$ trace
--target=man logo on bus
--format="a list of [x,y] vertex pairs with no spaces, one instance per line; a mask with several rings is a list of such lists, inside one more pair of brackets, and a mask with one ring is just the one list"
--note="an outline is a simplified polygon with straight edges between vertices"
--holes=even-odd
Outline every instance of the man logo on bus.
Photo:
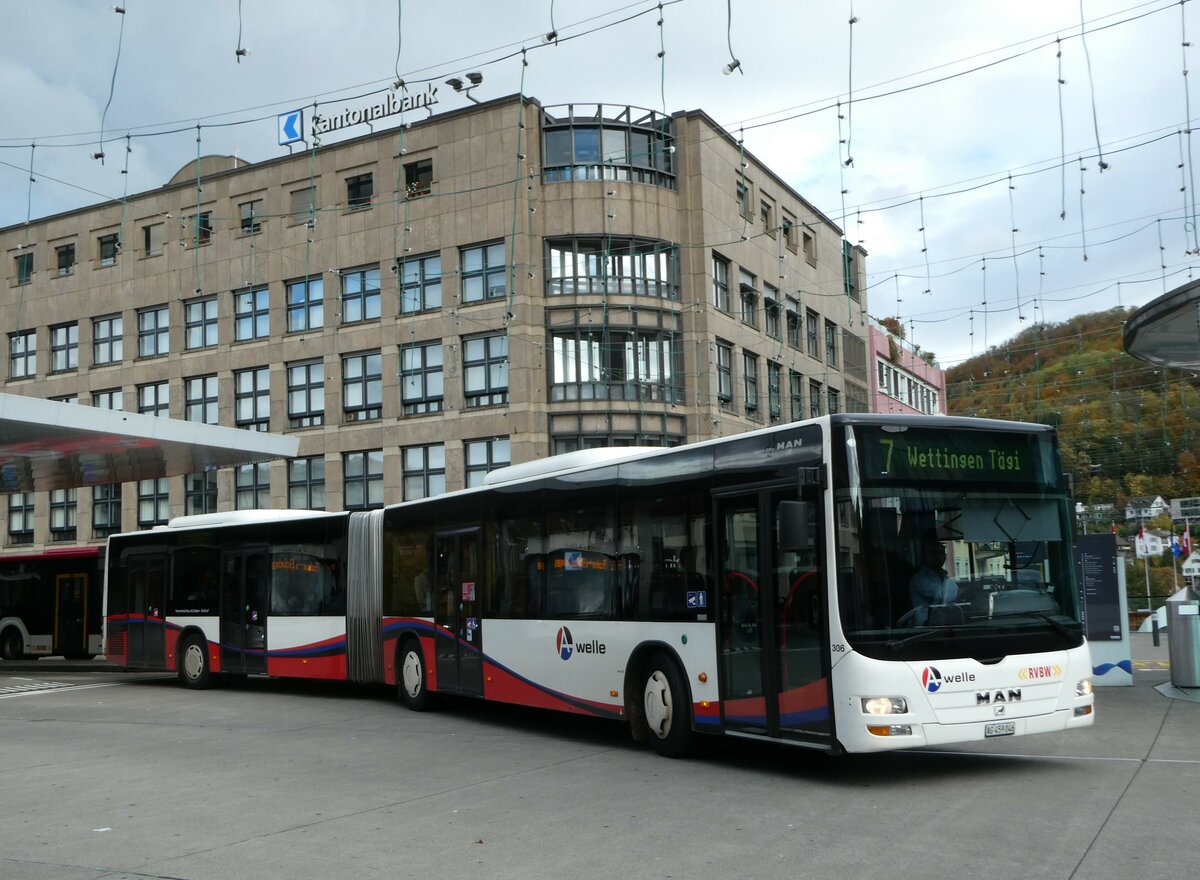
[[564,626],[559,628],[556,639],[556,646],[558,653],[562,660],[566,661],[571,657],[574,649],[574,642],[570,630]]
[[942,677],[939,671],[935,668],[930,666],[925,668],[922,673],[922,685],[928,692],[933,693],[937,692],[942,686]]

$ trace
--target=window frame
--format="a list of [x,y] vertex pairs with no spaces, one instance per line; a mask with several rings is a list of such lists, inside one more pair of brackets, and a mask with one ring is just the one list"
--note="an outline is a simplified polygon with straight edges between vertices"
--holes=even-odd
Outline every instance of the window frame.
[[356,211],[370,209],[373,205],[374,190],[373,185],[373,171],[368,171],[346,177],[345,181],[347,202],[347,211]]
[[137,310],[138,358],[143,359],[162,357],[170,354],[170,325],[169,306],[164,304],[143,308]]
[[[342,324],[359,324],[381,319],[381,289],[380,268],[378,264],[343,270],[338,273],[340,286],[340,316]],[[353,308],[357,309],[357,316],[352,317],[347,314]],[[353,286],[357,286],[357,290],[349,290]]]
[[[312,359],[287,363],[285,367],[287,378],[287,413],[290,428],[306,428],[324,425],[325,403],[324,395],[325,367],[323,359]],[[292,408],[297,395],[302,395],[306,405],[304,409],[298,410]],[[305,380],[296,384],[293,380],[296,371],[304,371]],[[319,406],[314,404],[319,398]]]
[[[410,258],[406,257],[398,264],[397,271],[399,277],[400,297],[399,309],[401,315],[416,314],[438,310],[442,305],[442,262],[440,252]],[[429,271],[436,262],[436,275]],[[414,307],[409,307],[410,301]]]
[[285,282],[285,312],[286,330],[288,334],[309,332],[324,329],[323,277],[319,275],[310,275]]
[[[241,289],[233,293],[234,303],[234,342],[244,342],[270,338],[270,294],[268,285]],[[243,327],[250,327],[250,335],[244,335]]]
[[[78,322],[74,321],[67,323],[49,326],[50,346],[50,373],[61,373],[77,371],[79,364],[78,352],[79,346],[79,333]],[[66,335],[66,340],[59,338],[60,334],[65,331]]]
[[[287,465],[288,493],[288,508],[293,509],[326,510],[326,463],[323,455],[289,459]],[[297,491],[303,491],[306,504],[296,505],[295,500]],[[320,499],[318,507],[314,496],[319,489]],[[296,474],[303,465],[303,474]],[[319,478],[314,472],[319,469]]]
[[[342,383],[342,410],[344,423],[378,420],[382,418],[383,409],[382,388],[382,352],[378,350],[350,353],[341,356]],[[349,402],[353,396],[357,402],[353,404]]]
[[217,347],[218,343],[218,315],[219,311],[217,297],[213,295],[184,301],[185,332],[184,351],[191,351]]
[[14,380],[37,377],[37,333],[36,329],[12,331],[8,334],[9,346],[9,377]]
[[[465,305],[501,301],[508,296],[508,279],[507,250],[505,240],[499,240],[482,244],[466,246],[459,249],[460,269],[460,302]],[[480,268],[468,268],[470,255],[478,252],[480,256]],[[479,295],[469,294],[469,289],[477,279],[481,282]],[[500,266],[492,265],[491,260],[497,247],[502,261]],[[496,277],[502,281],[498,287],[495,282]]]
[[[445,481],[445,443],[430,444],[406,446],[401,448],[402,488],[402,500],[409,501],[444,494],[446,490]],[[410,494],[410,485],[420,480],[421,494]],[[439,467],[433,455],[439,453],[441,461]],[[419,461],[414,461],[414,456],[419,453]]]
[[[501,331],[462,338],[462,364],[464,407],[471,409],[492,406],[507,405],[509,401],[509,346],[507,334]],[[484,378],[483,385],[474,387],[471,378],[473,374],[478,375],[480,370]],[[471,349],[482,342],[482,357],[471,357]],[[494,373],[497,369],[502,375],[502,382],[494,382]],[[495,343],[502,343],[502,352],[493,351]]]
[[[270,389],[270,369],[267,365],[234,371],[234,425],[240,429],[261,432],[269,432],[271,412]],[[259,383],[265,376],[265,384]],[[245,385],[249,378],[249,388]],[[244,414],[244,409],[249,415]]]
[[[383,506],[384,502],[383,466],[384,458],[382,449],[369,449],[342,453],[343,477],[343,510],[358,510],[375,509]],[[351,486],[361,487],[361,502],[351,500]]]
[[[400,391],[402,411],[406,415],[413,416],[441,412],[444,406],[445,376],[444,346],[441,340],[431,340],[410,345],[400,345]],[[410,383],[415,390],[418,376],[421,397],[407,397]],[[437,383],[440,389],[436,392],[431,392],[429,377],[438,376]],[[428,354],[436,348],[438,360],[436,364],[429,364]],[[411,359],[416,357],[419,352],[420,364],[411,363]]]

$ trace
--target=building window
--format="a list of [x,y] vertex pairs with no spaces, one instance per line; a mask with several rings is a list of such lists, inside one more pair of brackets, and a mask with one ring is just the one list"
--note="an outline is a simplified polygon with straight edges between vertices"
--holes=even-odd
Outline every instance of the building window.
[[853,248],[849,241],[843,241],[843,267],[845,278],[845,290],[848,297],[856,302],[860,301],[858,277],[858,262],[857,249]]
[[9,495],[8,508],[8,527],[9,545],[16,545],[32,544],[34,539],[35,512],[34,503],[34,492],[18,492]]
[[441,259],[439,255],[427,256],[404,260],[400,266],[401,283],[400,310],[402,314],[434,310],[442,306],[441,287],[442,274]]
[[779,300],[779,291],[769,285],[764,285],[765,290],[764,297],[764,328],[767,335],[777,340],[781,339],[781,320],[782,306]]
[[364,174],[357,175],[346,178],[347,202],[348,210],[357,210],[371,207],[373,193],[373,174],[369,172]]
[[777,236],[777,230],[774,224],[774,212],[773,205],[764,199],[760,203],[760,218],[764,231],[773,238]]
[[405,192],[409,198],[429,194],[431,190],[433,175],[433,162],[431,158],[427,158],[404,164]]
[[73,274],[75,262],[75,243],[56,246],[57,274],[60,277],[67,276]]
[[787,212],[783,210],[781,224],[784,236],[784,241],[788,249],[793,252],[798,251],[796,219]]
[[104,538],[121,530],[121,484],[94,485],[92,492],[92,529],[94,538]]
[[50,327],[51,361],[51,372],[62,372],[78,369],[78,324],[73,322],[69,324]]
[[117,234],[114,233],[98,237],[99,265],[102,267],[112,266],[116,264],[118,254],[120,249],[119,238]]
[[463,364],[465,401],[467,407],[478,407],[508,403],[508,340],[504,333],[463,339]]
[[267,287],[252,289],[234,293],[235,313],[234,317],[235,341],[269,338],[270,332],[269,292]]
[[31,283],[33,272],[33,253],[29,251],[16,255],[15,260],[16,282],[19,286]]
[[840,396],[840,391],[830,388],[827,389],[828,403],[828,411],[831,415],[841,411]]
[[185,493],[185,515],[197,515],[217,512],[218,507],[218,490],[217,475],[214,470],[202,473],[190,474],[184,477]]
[[810,380],[809,385],[809,395],[810,417],[815,418],[821,416],[822,398],[822,388],[821,383],[815,380]]
[[792,297],[787,297],[785,310],[787,339],[789,345],[798,349],[801,345],[801,323],[799,313],[799,301]]
[[137,522],[140,527],[145,527],[167,524],[170,518],[168,478],[137,480]]
[[118,411],[123,409],[123,392],[119,389],[111,389],[109,390],[97,391],[92,393],[92,407]]
[[240,230],[243,235],[250,235],[257,234],[261,229],[263,209],[263,199],[256,199],[239,203],[240,225]]
[[719,403],[726,406],[732,402],[733,394],[732,348],[731,344],[717,339],[716,348],[717,395]]
[[93,364],[97,366],[105,364],[120,362],[123,358],[123,318],[117,315],[93,319]]
[[382,385],[381,356],[379,351],[342,356],[342,402],[345,422],[369,420],[382,418]]
[[324,421],[324,365],[320,360],[288,365],[288,408],[289,426],[293,428],[309,427],[322,425]]
[[544,108],[542,124],[543,140],[543,182],[580,180],[622,180],[674,188],[674,132],[672,120],[651,111],[641,111],[628,107],[598,107],[593,103],[576,123],[573,106]]
[[166,238],[165,229],[165,225],[161,223],[147,225],[142,227],[143,235],[143,248],[144,256],[150,256],[162,254]]
[[616,237],[595,238],[555,239],[548,242],[547,294],[551,296],[582,294],[616,294],[648,296],[674,300],[679,298],[677,252],[674,244],[657,240]]
[[816,265],[817,257],[815,242],[815,237],[811,231],[803,230],[802,234],[803,252],[807,262],[811,265]]
[[169,386],[167,382],[161,382],[142,385],[138,386],[138,412],[158,417],[169,417]]
[[403,411],[407,416],[441,411],[443,407],[444,386],[443,379],[443,348],[440,341],[401,347],[401,375]]
[[289,217],[293,223],[311,222],[316,210],[316,200],[315,187],[310,186],[290,192],[290,208]]
[[189,301],[184,305],[185,317],[185,348],[190,350],[217,346],[218,340],[217,309],[217,300],[215,296],[202,299]]
[[753,215],[751,207],[751,186],[743,177],[735,182],[735,196],[737,203],[739,215],[746,219],[752,219]]
[[341,273],[341,323],[354,323],[381,318],[380,269],[376,266],[362,269],[346,270]]
[[578,328],[572,331],[552,333],[551,342],[551,397],[552,401],[575,400],[624,400],[682,402],[682,385],[678,377],[682,375],[681,352],[677,349],[675,334],[669,331],[645,331],[610,329],[606,334],[592,329]]
[[185,395],[185,417],[187,421],[213,425],[219,424],[218,409],[218,380],[216,374],[207,376],[193,377],[184,379]]
[[755,276],[741,269],[739,275],[739,283],[741,310],[741,320],[753,327],[758,327],[758,292],[755,286]]
[[[383,506],[383,453],[381,449],[375,449],[343,454],[343,508],[347,510],[373,508]],[[407,463],[407,450],[405,450],[405,459]],[[405,500],[409,500],[406,493]]]
[[186,229],[191,238],[193,245],[201,245],[208,244],[211,240],[212,232],[211,215],[210,211],[186,216]]
[[758,356],[744,351],[743,358],[744,404],[746,416],[758,418],[759,404]]
[[825,357],[826,363],[836,366],[837,362],[837,326],[830,321],[826,320],[824,325],[825,345]]
[[680,435],[663,432],[651,432],[643,430],[634,433],[602,433],[574,434],[556,433],[551,438],[551,454],[556,455],[581,449],[612,448],[635,446],[675,447],[683,444],[686,438]]
[[74,541],[77,537],[77,488],[50,490],[49,497],[50,521],[49,525],[52,541]]
[[407,501],[439,495],[445,492],[445,453],[443,443],[424,446],[406,447],[402,450],[403,478],[403,500]]
[[138,356],[144,358],[164,355],[169,353],[169,316],[168,307],[164,305],[146,309],[139,310],[137,314],[138,326]]
[[316,329],[323,327],[323,279],[318,276],[290,282],[286,285],[287,297],[287,332],[298,332]]
[[10,363],[10,378],[15,379],[36,376],[36,331],[32,330],[9,333]]
[[238,465],[235,471],[235,510],[261,509],[270,509],[270,462],[259,462],[257,463]]
[[288,508],[293,509],[325,510],[325,460],[323,456],[289,460],[288,465]]
[[803,375],[797,371],[789,370],[789,382],[790,416],[792,421],[800,421],[806,418],[803,401]]
[[729,261],[714,253],[712,259],[713,291],[713,303],[717,309],[727,313],[730,311],[729,284]]
[[483,485],[485,476],[489,471],[508,466],[511,462],[510,441],[508,437],[502,437],[482,440],[465,441],[464,448],[465,486],[469,488]]
[[507,294],[507,267],[505,263],[505,247],[502,243],[460,249],[461,267],[462,303],[471,303],[489,300],[503,299]]
[[235,372],[235,427],[247,430],[265,432],[270,431],[270,372],[268,367],[259,367]]
[[776,422],[780,420],[782,415],[781,400],[781,381],[782,369],[780,365],[772,362],[767,362],[768,391],[768,414],[771,421]]
[[818,331],[819,322],[817,314],[811,310],[806,310],[806,323],[807,351],[809,355],[815,358],[820,358]]

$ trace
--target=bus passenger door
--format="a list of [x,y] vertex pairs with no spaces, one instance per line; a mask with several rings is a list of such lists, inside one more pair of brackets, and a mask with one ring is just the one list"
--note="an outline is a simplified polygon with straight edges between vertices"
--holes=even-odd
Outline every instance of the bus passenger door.
[[81,655],[86,652],[87,644],[86,620],[88,575],[81,573],[56,575],[55,588],[55,618],[54,651],[68,657]]
[[222,568],[220,625],[221,637],[221,667],[223,672],[255,674],[267,672],[267,637],[266,626],[270,583],[269,558],[265,549],[229,551],[222,556]]
[[771,488],[753,492],[722,495],[717,498],[717,521],[720,568],[719,624],[720,684],[726,729],[769,736],[823,741],[830,726],[824,642],[824,579],[819,539],[810,553],[801,554],[781,549],[778,531],[779,506],[782,501],[798,499],[795,488]]
[[127,632],[128,662],[130,666],[141,667],[162,668],[165,664],[165,637],[164,614],[167,560],[165,556],[146,556],[130,559],[127,570],[129,621]]
[[471,695],[482,695],[482,631],[480,613],[479,581],[482,573],[480,569],[480,530],[473,530],[435,535],[434,543],[435,577],[435,639],[437,683],[439,689]]

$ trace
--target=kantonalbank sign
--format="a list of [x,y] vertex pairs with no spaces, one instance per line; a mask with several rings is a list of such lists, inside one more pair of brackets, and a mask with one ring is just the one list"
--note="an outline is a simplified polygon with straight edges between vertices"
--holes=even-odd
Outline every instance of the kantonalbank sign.
[[394,91],[388,93],[382,100],[364,107],[347,108],[336,114],[314,116],[312,130],[314,135],[324,134],[385,117],[417,109],[430,107],[437,102],[437,87],[430,84],[424,93],[406,93],[401,97]]

